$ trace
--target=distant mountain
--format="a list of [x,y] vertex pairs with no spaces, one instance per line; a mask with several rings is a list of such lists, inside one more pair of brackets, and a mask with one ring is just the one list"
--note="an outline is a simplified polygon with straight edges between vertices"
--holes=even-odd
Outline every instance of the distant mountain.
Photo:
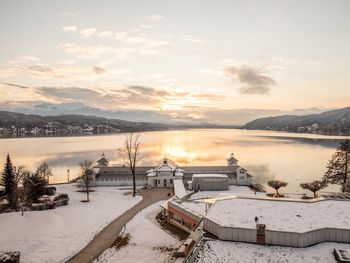
[[275,130],[279,131],[298,132],[304,132],[324,134],[346,135],[350,135],[350,106],[342,109],[328,111],[318,114],[313,114],[300,116],[292,115],[287,115],[274,117],[270,117],[260,118],[253,121],[247,123],[243,128],[250,129]]
[[14,126],[17,128],[24,128],[30,130],[36,127],[43,128],[55,122],[56,126],[75,126],[93,126],[106,125],[121,131],[140,131],[161,130],[165,130],[170,129],[170,126],[166,124],[155,123],[139,122],[133,122],[115,119],[109,119],[100,117],[90,116],[76,115],[72,114],[68,115],[44,116],[36,115],[32,114],[26,115],[28,114],[17,113],[5,111],[0,111],[0,128],[10,128]]
[[140,110],[102,109],[89,106],[79,101],[74,102],[64,103],[39,102],[32,104],[22,104],[22,106],[16,104],[0,103],[0,110],[7,111],[44,116],[59,115],[67,115],[71,114],[80,115],[102,117],[110,119],[116,119],[137,122],[148,122],[170,124],[180,125],[184,124],[193,125],[198,125],[202,123],[209,123],[219,125],[243,125],[248,122],[258,118],[272,116],[278,116],[286,114],[300,115],[321,113],[326,110],[321,108],[297,109],[290,111],[245,108],[239,109],[209,109],[202,112],[200,118],[193,118],[189,116],[188,112],[184,112],[174,117],[169,112],[165,112],[152,110]]
[[63,115],[43,116],[32,114],[25,114],[6,111],[0,111],[0,137],[36,136],[86,135],[99,134],[103,134],[119,132],[131,132],[170,130],[180,129],[201,128],[238,128],[238,126],[226,125],[217,125],[208,123],[192,124],[173,124],[145,122],[133,122],[116,119],[110,119],[101,117],[80,115],[71,114]]
[[[88,106],[87,106],[81,102],[63,103],[58,104],[45,102],[44,103],[40,103],[31,107],[20,107],[11,109],[11,111],[27,114],[31,114],[44,116],[57,115],[72,115],[70,114],[78,115],[93,116],[106,118],[110,119],[114,119],[125,120],[135,122],[150,122],[165,123],[184,122],[188,122],[188,120],[176,119],[176,120],[167,114],[164,114],[152,111],[136,110],[105,110]],[[3,110],[7,111],[8,109],[2,106]]]

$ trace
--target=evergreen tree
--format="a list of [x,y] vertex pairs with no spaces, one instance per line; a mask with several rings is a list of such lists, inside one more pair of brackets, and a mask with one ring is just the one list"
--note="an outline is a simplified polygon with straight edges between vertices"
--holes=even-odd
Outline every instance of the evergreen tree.
[[17,184],[15,178],[15,170],[10,158],[10,156],[8,153],[4,167],[3,173],[2,174],[1,183],[5,188],[5,193],[7,197],[8,203],[9,201],[9,206],[14,209],[17,208],[18,201],[17,194]]
[[38,198],[44,195],[44,189],[47,184],[47,182],[45,178],[37,173],[33,173],[24,177],[23,182],[23,184],[26,196],[25,195],[26,202],[30,203],[31,202],[38,202]]
[[341,141],[335,153],[329,161],[327,166],[327,170],[324,176],[325,181],[331,184],[336,184],[341,185],[343,193],[345,191],[348,181],[350,173],[350,143],[349,139]]

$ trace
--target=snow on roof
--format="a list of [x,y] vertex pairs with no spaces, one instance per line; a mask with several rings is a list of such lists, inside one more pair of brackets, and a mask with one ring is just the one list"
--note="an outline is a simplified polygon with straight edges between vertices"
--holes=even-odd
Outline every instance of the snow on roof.
[[227,178],[227,175],[221,174],[193,174],[193,178]]
[[153,177],[157,175],[156,172],[149,170],[147,174],[148,177]]
[[242,228],[256,229],[255,217],[259,217],[259,223],[266,224],[266,229],[270,230],[294,232],[300,233],[322,228],[326,227],[350,229],[350,214],[343,211],[350,211],[350,201],[336,201],[328,200],[310,203],[310,202],[277,201],[271,200],[246,199],[240,198],[234,199],[224,200],[217,201],[209,211],[206,218],[219,224],[222,226]]
[[194,262],[208,263],[217,262],[259,262],[263,263],[272,262],[315,263],[323,263],[336,262],[332,252],[334,248],[350,250],[350,244],[327,242],[304,248],[300,248],[277,246],[263,246],[255,244],[235,242],[204,238],[203,241],[203,245],[199,248],[197,257]]
[[222,173],[226,174],[229,173],[235,173],[238,168],[240,168],[240,166],[181,166],[181,167],[184,171],[184,173],[190,173],[194,174],[199,173]]
[[181,199],[182,198],[186,196],[186,192],[182,179],[175,179],[173,180],[175,196]]
[[206,213],[206,209],[208,205],[202,202],[189,202],[185,201],[187,202],[181,202],[181,204],[180,205],[186,208],[196,212],[197,213],[202,216],[204,216]]

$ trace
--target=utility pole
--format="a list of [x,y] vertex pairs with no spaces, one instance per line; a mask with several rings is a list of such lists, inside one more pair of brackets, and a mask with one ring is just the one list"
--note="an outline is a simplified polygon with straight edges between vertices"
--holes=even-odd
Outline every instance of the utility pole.
[[67,169],[67,180],[69,184],[70,181],[70,169]]

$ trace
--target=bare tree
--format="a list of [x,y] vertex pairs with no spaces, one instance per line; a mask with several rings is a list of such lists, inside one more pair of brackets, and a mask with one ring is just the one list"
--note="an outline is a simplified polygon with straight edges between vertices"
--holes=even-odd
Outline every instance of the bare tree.
[[135,135],[134,133],[130,133],[125,137],[124,147],[122,150],[125,156],[125,163],[130,169],[132,174],[133,188],[133,197],[137,196],[136,195],[136,180],[135,176],[136,172],[136,165],[140,158],[140,152],[141,144],[139,140],[139,134]]
[[281,187],[285,187],[289,184],[286,182],[285,182],[277,180],[271,180],[267,182],[268,185],[276,190],[276,196],[278,197],[280,196],[278,191]]
[[51,169],[47,163],[45,162],[43,163],[38,167],[36,171],[38,174],[39,175],[47,180],[47,184],[49,184],[49,177],[53,175]]
[[91,189],[92,185],[92,174],[93,162],[90,160],[83,160],[83,161],[79,163],[81,170],[81,172],[82,186],[87,195],[87,200],[85,201],[89,202],[89,193]]
[[314,198],[318,197],[316,193],[320,190],[326,187],[327,186],[327,182],[326,181],[316,180],[315,181],[307,183],[302,183],[301,182],[300,187],[304,189],[309,190],[314,193]]
[[27,171],[26,171],[24,166],[18,166],[20,167],[13,166],[14,176],[13,180],[14,184],[13,192],[15,201],[16,202],[16,206],[18,206],[19,194],[19,185],[25,175]]
[[348,140],[341,141],[336,151],[328,163],[326,172],[323,179],[329,183],[341,185],[343,193],[347,189],[348,179],[350,176],[350,140],[346,139]]

